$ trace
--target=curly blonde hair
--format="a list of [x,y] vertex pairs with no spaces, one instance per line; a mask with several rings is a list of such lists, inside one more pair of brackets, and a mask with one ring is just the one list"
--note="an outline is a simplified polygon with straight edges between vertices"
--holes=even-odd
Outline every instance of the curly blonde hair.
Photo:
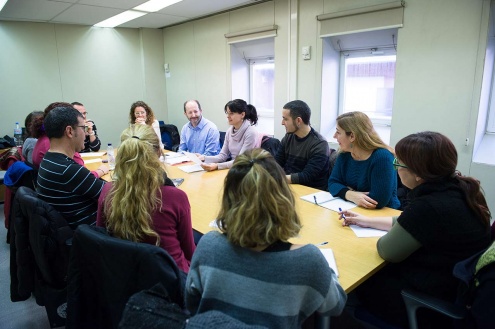
[[364,150],[371,151],[380,148],[388,149],[394,155],[394,149],[384,143],[376,132],[370,119],[365,113],[357,111],[344,113],[337,117],[337,125],[344,130],[348,136],[352,133],[354,134],[355,138],[354,144]]
[[113,235],[119,238],[136,242],[141,242],[148,237],[156,237],[156,245],[159,245],[160,237],[154,230],[151,216],[153,212],[160,209],[162,205],[162,196],[160,187],[165,183],[166,175],[159,159],[160,149],[158,138],[153,129],[146,125],[132,125],[121,133],[121,143],[116,156],[116,165],[111,189],[105,200],[105,206],[106,226]]
[[235,245],[249,248],[270,245],[277,241],[285,241],[297,235],[301,228],[301,222],[295,210],[295,201],[282,169],[269,152],[261,149],[252,149],[236,157],[233,166],[229,171],[225,179],[221,209],[217,218],[217,224],[221,231],[226,234],[229,241]]
[[145,123],[150,126],[151,126],[155,119],[156,119],[154,114],[153,111],[150,106],[143,101],[136,101],[131,105],[130,112],[130,116],[129,116],[131,124],[135,124],[136,120],[134,113],[136,107],[143,107],[146,112],[146,121]]

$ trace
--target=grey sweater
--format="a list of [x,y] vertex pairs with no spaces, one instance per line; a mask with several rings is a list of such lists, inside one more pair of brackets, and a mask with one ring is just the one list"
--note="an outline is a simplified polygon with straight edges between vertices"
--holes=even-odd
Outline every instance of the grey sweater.
[[258,252],[232,245],[222,233],[211,232],[202,237],[194,254],[186,284],[186,305],[193,315],[216,309],[247,324],[255,324],[273,328],[299,328],[304,320],[316,311],[330,315],[338,315],[342,312],[347,298],[334,273],[319,250],[314,245],[307,245],[294,250],[275,252]]

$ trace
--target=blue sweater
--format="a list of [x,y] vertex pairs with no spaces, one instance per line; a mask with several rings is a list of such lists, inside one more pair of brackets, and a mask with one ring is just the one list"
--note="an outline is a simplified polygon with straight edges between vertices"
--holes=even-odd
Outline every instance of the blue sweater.
[[377,208],[382,208],[386,206],[391,208],[398,209],[400,205],[397,195],[397,173],[394,169],[392,164],[394,158],[391,152],[385,149],[376,149],[367,160],[361,161],[354,160],[349,152],[339,154],[328,182],[328,190],[332,195],[343,197],[344,191],[349,188],[356,191],[363,192],[369,192],[369,197],[378,202]]

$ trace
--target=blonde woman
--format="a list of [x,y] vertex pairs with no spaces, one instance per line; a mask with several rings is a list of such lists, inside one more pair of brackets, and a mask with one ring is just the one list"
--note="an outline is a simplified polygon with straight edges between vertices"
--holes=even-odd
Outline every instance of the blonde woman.
[[269,328],[300,328],[303,321],[316,311],[331,315],[340,315],[346,301],[346,295],[338,282],[334,273],[316,246],[312,245],[296,245],[287,241],[299,233],[301,224],[295,209],[295,201],[282,169],[268,151],[254,149],[237,156],[225,179],[221,208],[216,222],[221,232],[210,232],[203,236],[197,247],[186,283],[186,305],[192,314],[215,310],[228,314],[245,323],[260,325]]
[[361,112],[348,112],[337,117],[337,126],[334,136],[339,145],[339,154],[329,179],[328,186],[329,192],[333,195],[352,202],[361,207],[371,209],[386,207],[397,209],[401,206],[397,195],[397,174],[393,167],[394,152],[392,148],[385,144],[377,134],[369,117]]
[[187,273],[195,246],[193,238],[190,209],[190,205],[186,194],[181,190],[177,189],[167,177],[161,165],[159,158],[161,151],[157,137],[152,128],[146,125],[133,125],[121,133],[121,144],[118,150],[113,182],[106,184],[100,196],[97,217],[97,226],[105,226],[113,236],[130,241],[153,244],[161,247],[169,253],[183,272]]
[[131,107],[129,116],[130,124],[141,124],[151,126],[158,138],[160,149],[164,149],[164,146],[161,140],[161,134],[158,120],[156,119],[152,109],[149,105],[142,101],[137,101],[132,104]]

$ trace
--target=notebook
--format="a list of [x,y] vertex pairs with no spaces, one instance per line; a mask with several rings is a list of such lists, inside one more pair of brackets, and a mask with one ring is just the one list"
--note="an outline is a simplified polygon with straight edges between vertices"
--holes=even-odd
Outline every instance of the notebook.
[[334,254],[332,250],[328,248],[324,249],[319,248],[328,263],[330,268],[332,268],[335,273],[338,278],[339,276],[339,274],[335,259]]
[[344,210],[348,210],[357,206],[354,203],[344,200],[338,197],[336,197],[325,191],[321,191],[319,192],[303,196],[300,198],[306,201],[339,213],[340,209]]
[[204,171],[204,169],[200,166],[202,165],[196,164],[192,164],[194,165],[189,165],[179,166],[178,168],[183,171],[187,173],[191,173],[200,171]]

